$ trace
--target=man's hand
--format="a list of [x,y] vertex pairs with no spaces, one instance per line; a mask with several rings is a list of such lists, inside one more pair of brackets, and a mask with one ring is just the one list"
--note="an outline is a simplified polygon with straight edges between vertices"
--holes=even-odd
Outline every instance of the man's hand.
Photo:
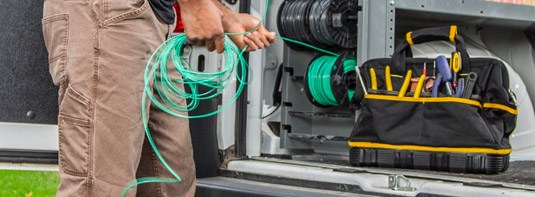
[[275,32],[270,32],[261,24],[259,19],[249,14],[244,14],[232,12],[226,12],[223,21],[223,27],[226,32],[233,33],[241,33],[249,31],[257,27],[256,31],[254,31],[245,35],[233,36],[229,36],[239,48],[242,49],[247,45],[248,45],[247,51],[254,51],[262,48],[269,47],[271,43],[275,42]]
[[214,49],[219,53],[224,52],[224,29],[222,24],[222,20],[224,13],[210,0],[178,0],[180,6],[181,16],[185,26],[185,33],[189,41],[194,45],[205,45],[209,51],[214,51]]

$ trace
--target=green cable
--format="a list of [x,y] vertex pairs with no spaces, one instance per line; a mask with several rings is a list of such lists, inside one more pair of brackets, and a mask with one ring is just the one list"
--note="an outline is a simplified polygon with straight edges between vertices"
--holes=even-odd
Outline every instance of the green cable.
[[[130,183],[123,189],[122,196],[125,196],[127,191],[131,188],[141,184],[152,183],[180,183],[182,178],[173,170],[162,156],[153,139],[148,124],[147,109],[148,99],[160,109],[171,115],[181,118],[201,118],[214,115],[226,109],[239,97],[245,86],[246,71],[248,67],[240,49],[227,37],[225,37],[225,52],[223,53],[225,61],[221,70],[213,73],[204,73],[192,71],[191,66],[184,61],[181,57],[183,47],[187,39],[185,35],[181,34],[173,37],[165,42],[156,49],[147,62],[144,77],[145,86],[142,99],[142,106],[141,111],[143,124],[147,139],[158,158],[169,172],[173,175],[174,179],[151,177],[140,178]],[[233,98],[219,109],[215,111],[205,114],[193,116],[184,115],[189,111],[193,110],[199,105],[200,101],[210,99],[222,94],[222,90],[226,87],[233,73],[236,73],[236,78],[240,83]],[[168,63],[169,59],[173,62],[174,70],[182,75],[182,79],[172,79],[168,69]],[[199,85],[209,87],[212,94],[198,94]],[[184,99],[188,99],[190,104],[182,105],[174,100],[181,100],[185,103]],[[181,89],[182,86],[188,86],[191,90],[191,94]],[[237,65],[240,65],[243,72],[240,75],[236,70]],[[154,88],[150,87],[154,84]]]
[[[332,90],[331,83],[331,76],[333,71],[335,71],[335,65],[338,58],[337,56],[321,56],[311,62],[308,69],[307,78],[308,87],[312,97],[316,102],[322,105],[329,106],[339,106],[340,101],[336,99]],[[344,74],[346,74],[352,71],[356,71],[356,62],[355,58],[347,58],[342,61],[343,66]],[[351,100],[354,94],[354,90],[348,90],[348,99]]]
[[[344,59],[343,64],[344,70],[344,74],[348,74],[350,72],[356,72],[356,63],[357,63],[355,58],[354,57],[351,57]],[[353,89],[349,89],[348,92],[348,100],[351,101],[352,101],[353,97],[355,93],[355,90]]]
[[[226,33],[224,51],[224,61],[223,68],[217,72],[212,73],[196,72],[192,68],[182,56],[183,52],[183,47],[186,43],[187,39],[185,34],[178,35],[171,38],[163,43],[156,49],[147,62],[144,77],[144,81],[145,85],[142,100],[142,106],[141,111],[143,124],[147,139],[158,158],[164,166],[172,175],[174,179],[151,177],[140,178],[126,185],[121,196],[125,196],[128,190],[138,185],[149,183],[179,183],[183,180],[169,165],[161,154],[154,141],[148,126],[147,107],[148,103],[147,98],[161,110],[173,116],[181,118],[203,118],[215,115],[226,109],[235,102],[245,87],[248,65],[243,55],[248,46],[241,50],[230,40],[228,36],[235,36],[242,35],[256,31],[263,24],[264,18],[254,29],[241,33]],[[240,83],[233,98],[216,111],[205,114],[190,116],[184,114],[197,108],[202,100],[206,100],[214,98],[222,94],[222,92],[227,86],[233,75],[235,73],[236,80]],[[299,44],[330,55],[338,56],[338,54],[298,41],[278,36],[279,39]],[[174,71],[178,72],[182,77],[182,79],[174,79],[170,76],[168,66],[169,60],[171,60],[174,66]],[[205,86],[211,89],[203,93],[199,93],[199,85]],[[265,19],[267,15],[270,1],[266,0]],[[186,103],[185,99],[190,102],[186,106],[174,101],[181,100]],[[182,89],[183,85],[189,87],[191,94]],[[236,68],[239,64],[242,72],[238,73]]]
[[333,56],[320,56],[309,65],[309,71],[307,74],[308,83],[311,94],[315,101],[323,105],[332,106],[338,104],[336,99],[332,91],[330,84],[331,74],[336,61],[337,57]]

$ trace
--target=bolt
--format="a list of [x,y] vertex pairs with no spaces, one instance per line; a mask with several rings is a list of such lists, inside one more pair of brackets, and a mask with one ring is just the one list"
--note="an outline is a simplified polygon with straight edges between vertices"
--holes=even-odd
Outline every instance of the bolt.
[[389,4],[392,6],[396,3],[395,2],[394,0],[390,0]]
[[26,115],[30,120],[33,120],[35,118],[36,114],[34,111],[28,111]]

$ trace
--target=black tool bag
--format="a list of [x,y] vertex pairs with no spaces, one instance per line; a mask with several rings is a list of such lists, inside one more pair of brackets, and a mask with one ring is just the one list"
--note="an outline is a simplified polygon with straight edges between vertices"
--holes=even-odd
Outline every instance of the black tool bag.
[[[469,58],[464,41],[457,33],[456,26],[422,29],[407,34],[407,40],[397,47],[392,58],[374,59],[365,62],[360,68],[360,78],[353,101],[355,105],[361,108],[361,112],[351,134],[349,143],[351,164],[357,166],[374,166],[434,170],[456,172],[495,174],[507,170],[511,148],[508,138],[515,128],[517,111],[516,99],[509,87],[509,79],[506,67],[500,60],[489,58]],[[410,45],[439,40],[455,42],[457,58],[448,64],[460,63],[462,69],[457,72],[458,81],[466,80],[470,77],[477,76],[471,92],[468,88],[456,89],[461,92],[467,91],[465,98],[447,94],[447,83],[438,84],[438,97],[432,97],[432,92],[418,91],[418,83],[413,93],[408,89],[404,95],[400,93],[408,72],[412,74],[408,77],[417,79],[428,85],[438,78],[439,73],[443,76],[436,65],[436,59],[412,58]],[[425,66],[427,73],[422,77]]]

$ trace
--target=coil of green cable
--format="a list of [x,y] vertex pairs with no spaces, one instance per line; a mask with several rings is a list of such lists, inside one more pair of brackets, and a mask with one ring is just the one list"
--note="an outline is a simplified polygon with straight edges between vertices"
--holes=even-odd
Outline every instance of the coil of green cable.
[[[172,37],[157,48],[147,62],[144,77],[145,86],[142,99],[142,106],[141,110],[144,129],[148,140],[157,157],[174,178],[145,177],[137,179],[126,185],[121,196],[125,196],[129,189],[141,184],[154,183],[180,183],[182,179],[168,164],[159,151],[153,139],[148,126],[147,107],[149,100],[162,110],[173,116],[183,118],[202,118],[214,115],[228,108],[239,96],[245,88],[248,66],[247,62],[243,57],[243,53],[247,48],[240,50],[227,36],[237,36],[252,32],[262,25],[264,18],[260,23],[254,28],[246,32],[240,33],[226,33],[225,46],[223,57],[225,61],[219,71],[212,73],[207,73],[194,71],[188,63],[182,57],[183,49],[186,42],[186,35],[183,34]],[[239,85],[233,98],[228,102],[223,104],[218,110],[205,114],[191,116],[186,113],[198,108],[200,101],[214,98],[222,94],[223,91],[228,85],[234,75]],[[295,40],[279,36],[276,37],[282,40],[302,46],[333,56],[338,58],[338,54]],[[198,92],[201,85],[211,89],[203,93]],[[178,72],[183,78],[173,78],[170,72]],[[267,15],[270,0],[266,0],[266,8],[265,12]],[[190,92],[183,91],[183,86],[189,87]],[[188,102],[176,102],[183,100],[188,100]],[[241,72],[237,72],[239,65]],[[169,61],[173,63],[169,67]]]
[[[143,93],[141,109],[143,125],[145,130],[146,136],[157,157],[172,175],[175,179],[171,179],[152,177],[146,177],[138,179],[126,185],[121,196],[125,196],[127,191],[131,188],[141,184],[152,183],[180,183],[182,178],[171,168],[161,154],[154,141],[152,135],[148,126],[147,107],[150,102],[154,103],[158,108],[173,116],[181,118],[201,118],[214,115],[228,108],[239,96],[243,90],[246,84],[245,78],[248,65],[242,55],[243,51],[238,48],[227,36],[225,39],[225,51],[223,55],[225,62],[219,71],[212,73],[197,72],[193,70],[189,64],[182,58],[183,48],[187,39],[184,34],[172,37],[157,48],[147,62],[144,77],[145,88]],[[239,85],[233,98],[217,110],[206,114],[190,116],[186,113],[195,109],[199,104],[203,100],[211,99],[221,94],[234,74],[239,84]],[[198,91],[200,85],[211,88],[207,92],[201,93]],[[178,72],[183,78],[172,78],[172,72]],[[182,86],[188,86],[190,90],[189,93],[183,90]],[[238,73],[236,67],[240,65],[243,72]],[[169,67],[169,61],[173,63]]]
[[354,58],[342,56],[322,55],[313,59],[309,65],[305,74],[305,91],[308,99],[315,105],[319,107],[331,107],[338,106],[344,102],[345,100],[350,101],[354,95],[354,91],[351,87],[355,85],[345,79],[352,77],[354,77],[356,70],[356,62]]

